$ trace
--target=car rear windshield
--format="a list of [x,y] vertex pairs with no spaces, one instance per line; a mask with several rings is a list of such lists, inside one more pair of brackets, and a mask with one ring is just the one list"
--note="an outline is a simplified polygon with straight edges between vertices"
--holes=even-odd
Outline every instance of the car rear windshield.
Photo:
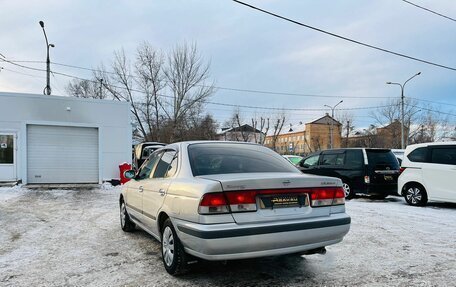
[[388,169],[399,169],[399,164],[396,158],[393,153],[389,150],[366,150],[369,166],[370,168],[374,168],[375,170]]
[[285,159],[271,150],[262,146],[247,144],[211,143],[195,144],[189,145],[188,151],[191,168],[194,176],[217,174],[245,173],[268,172],[297,172],[297,169],[294,167]]

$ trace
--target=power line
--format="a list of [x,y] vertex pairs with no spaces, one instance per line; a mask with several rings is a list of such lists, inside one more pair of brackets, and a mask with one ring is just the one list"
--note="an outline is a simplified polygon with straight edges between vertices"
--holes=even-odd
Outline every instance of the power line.
[[[234,107],[239,107],[251,109],[273,110],[280,111],[324,111],[328,109],[323,108],[285,108],[269,107],[248,105],[244,105],[224,103],[209,101],[204,101],[205,103],[213,105],[225,106]],[[76,79],[89,81],[95,83],[99,83],[96,81],[87,79],[72,75],[55,71],[51,72],[56,75],[59,75],[72,78],[76,78]],[[392,105],[386,105],[384,106],[358,107],[350,108],[341,108],[337,110],[354,110],[373,109],[381,107],[386,107]],[[0,59],[1,60],[23,68],[35,70],[40,71],[45,71],[47,70],[30,67],[24,65],[18,64],[8,60],[4,59]],[[132,91],[144,94],[144,91],[139,90],[135,89],[129,89]],[[120,89],[126,89],[128,88],[111,85],[108,86]],[[158,95],[166,98],[174,98],[173,96],[163,95]]]
[[35,75],[30,74],[17,71],[6,68],[2,68],[6,71],[7,71],[23,75],[36,78],[46,78],[46,77]]
[[456,22],[456,19],[449,17],[440,13],[434,11],[425,7],[421,6],[406,0],[401,0],[406,3],[407,3],[416,7],[424,10],[439,16],[455,22]]
[[[369,98],[394,98],[396,97],[373,96],[348,96],[328,95],[306,94],[299,93],[281,92],[270,91],[251,89],[245,89],[228,87],[218,86],[212,86],[217,89],[239,92],[252,93],[260,94],[279,95],[305,97],[333,98],[354,98],[358,99]],[[51,62],[52,64],[67,67],[95,72],[99,72],[104,73],[116,75],[116,73],[114,72],[107,71],[96,69],[61,63]],[[45,63],[42,61],[20,61],[6,60],[10,63],[14,63],[27,62],[34,63],[38,62],[41,63]],[[205,85],[195,85],[201,87],[209,87],[211,86]],[[138,78],[138,76],[132,75],[128,75],[129,77]],[[39,69],[37,70],[44,71],[46,70]]]
[[[333,98],[386,98],[379,96],[344,96],[328,95],[306,94],[298,93],[280,92],[268,91],[252,89],[245,89],[228,87],[218,86],[212,86],[215,88],[220,90],[224,90],[240,92],[276,95],[298,96],[299,97],[310,97]],[[96,69],[61,63],[51,62],[53,64],[61,66],[90,71],[94,72],[98,72],[111,74],[116,75],[116,73],[114,72],[107,71]],[[138,78],[138,76],[132,75],[128,75],[129,77]],[[208,87],[210,86],[204,85],[195,85],[201,87]],[[385,97],[388,98],[394,98],[392,97]]]
[[456,104],[453,104],[441,102],[430,100],[416,98],[412,97],[408,97],[408,98],[416,100],[421,101],[432,103],[443,105],[456,106]]
[[433,112],[440,114],[450,115],[451,116],[455,116],[456,118],[456,114],[450,113],[439,111],[432,109],[420,106],[414,105],[409,105],[407,106],[418,108],[422,110]]
[[337,38],[357,44],[366,47],[384,52],[412,60],[427,64],[454,71],[456,71],[456,68],[436,63],[414,57],[376,46],[355,40],[333,33],[325,30],[308,25],[291,19],[274,13],[240,1],[236,0],[231,0],[237,3],[253,9],[261,12],[275,17],[298,25],[304,27],[326,34]]
[[[324,111],[328,109],[322,108],[285,108],[269,107],[248,105],[244,105],[224,103],[209,101],[203,101],[207,104],[220,106],[237,107],[243,108],[264,110],[287,111]],[[52,71],[53,76],[58,75],[76,79],[83,80],[98,84],[98,81],[96,81],[56,71]],[[337,110],[360,110],[373,109],[385,107],[394,106],[395,105],[385,105],[381,106],[360,107],[346,108],[340,108]],[[0,59],[2,61],[18,66],[22,68],[27,69],[38,71],[46,71],[45,69],[41,69],[18,64],[10,60],[4,59]],[[126,90],[128,88],[112,85],[108,85],[114,88],[122,89]],[[144,91],[139,90],[135,89],[130,89],[131,91],[139,93],[144,94]],[[173,96],[163,95],[158,95],[161,97],[170,98],[174,98]],[[22,74],[29,76],[33,75],[12,71],[17,73]],[[443,113],[449,115],[453,115],[455,114]],[[417,100],[421,100],[422,99],[413,98]],[[434,102],[433,100],[428,102]],[[446,105],[452,105],[451,103]],[[427,110],[424,107],[423,110]],[[8,69],[6,70],[13,71]]]
[[[222,90],[226,90],[238,92],[255,93],[259,94],[282,95],[288,96],[309,97],[332,98],[357,98],[361,99],[366,98],[378,98],[385,99],[387,98],[394,99],[398,97],[369,96],[345,96],[327,95],[307,94],[297,93],[283,92],[267,91],[263,90],[247,89],[236,88],[219,86],[213,86],[216,88]],[[51,62],[52,64],[62,66],[90,71],[94,72],[98,72],[116,75],[116,73],[114,72],[96,69],[73,65],[54,62]],[[7,62],[14,64],[11,62],[18,63],[24,62],[27,63],[45,63],[45,61],[23,60],[10,60]],[[408,97],[420,101],[430,102],[445,105],[449,105],[456,106],[455,104],[446,103],[416,98]],[[91,80],[87,79],[79,78],[77,79],[90,81],[94,83],[98,83],[98,81]],[[202,87],[208,87],[210,86],[204,85],[196,85]],[[133,77],[138,78],[138,76],[128,75],[129,77]],[[77,78],[76,76],[66,75],[73,78]],[[47,70],[41,69],[37,69],[40,71],[45,71]]]

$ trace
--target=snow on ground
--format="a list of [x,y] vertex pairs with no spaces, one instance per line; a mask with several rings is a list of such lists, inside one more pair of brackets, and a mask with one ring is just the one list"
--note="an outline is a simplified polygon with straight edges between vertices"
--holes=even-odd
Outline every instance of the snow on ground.
[[342,243],[328,247],[327,255],[296,256],[292,255],[222,263],[211,263],[205,262],[194,264],[190,274],[177,278],[168,275],[162,266],[159,243],[141,230],[131,234],[121,232],[118,216],[118,204],[119,188],[106,186],[97,189],[51,190],[16,188],[0,188],[0,286],[238,286],[452,286],[456,280],[456,204],[433,203],[424,208],[407,206],[401,198],[394,197],[379,201],[373,201],[367,198],[356,198],[345,205],[352,218],[351,230]]

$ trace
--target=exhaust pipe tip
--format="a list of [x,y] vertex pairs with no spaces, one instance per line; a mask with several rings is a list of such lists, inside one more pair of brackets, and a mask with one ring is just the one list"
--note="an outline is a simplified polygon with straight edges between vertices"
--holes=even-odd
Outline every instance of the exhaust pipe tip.
[[298,254],[300,255],[306,255],[319,254],[323,255],[326,254],[327,251],[325,247],[321,247],[319,248],[313,249],[301,252],[301,253]]

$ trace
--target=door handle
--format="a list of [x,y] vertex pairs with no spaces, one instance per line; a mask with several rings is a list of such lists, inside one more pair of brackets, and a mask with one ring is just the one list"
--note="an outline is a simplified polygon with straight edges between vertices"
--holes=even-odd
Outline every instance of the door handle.
[[144,190],[143,186],[141,186],[138,188],[140,193],[142,193]]
[[164,196],[166,192],[164,189],[159,189],[159,192],[161,196]]

